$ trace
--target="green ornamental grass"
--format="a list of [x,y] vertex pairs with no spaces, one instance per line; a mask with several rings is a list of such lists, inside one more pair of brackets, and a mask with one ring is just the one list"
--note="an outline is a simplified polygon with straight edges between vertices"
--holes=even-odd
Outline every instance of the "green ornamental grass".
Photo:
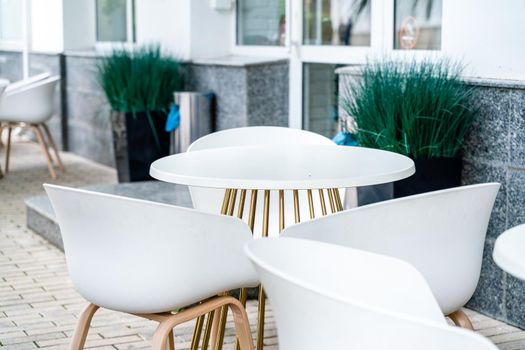
[[415,159],[426,159],[440,157],[457,157],[463,146],[465,136],[472,122],[474,114],[473,108],[474,90],[461,82],[460,75],[463,68],[461,64],[445,59],[437,60],[407,61],[388,59],[381,59],[369,62],[362,70],[362,76],[353,83],[346,86],[341,101],[343,109],[354,118],[358,128],[357,139],[361,146],[386,150],[400,153]]
[[135,119],[138,112],[146,112],[151,127],[158,144],[158,138],[156,134],[150,112],[155,111],[167,111],[173,101],[173,92],[181,89],[183,81],[181,73],[181,61],[162,53],[159,45],[147,45],[132,49],[122,47],[113,49],[110,55],[101,58],[98,65],[99,81],[113,110],[126,113],[130,113]]

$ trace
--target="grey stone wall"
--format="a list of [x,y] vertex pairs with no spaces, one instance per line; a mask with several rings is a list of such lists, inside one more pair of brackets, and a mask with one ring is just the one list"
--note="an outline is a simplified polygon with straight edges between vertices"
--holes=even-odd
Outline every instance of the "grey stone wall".
[[[466,79],[464,83],[474,87],[477,98],[476,103],[477,114],[465,143],[463,160],[462,183],[466,185],[487,182],[498,182],[502,185],[496,200],[489,224],[484,251],[482,269],[478,287],[467,306],[480,312],[525,329],[525,283],[503,272],[493,261],[492,254],[495,239],[505,230],[525,222],[525,82],[515,82],[492,80]],[[341,87],[340,91],[344,91],[344,86],[352,82],[359,73],[357,67],[339,69]]]
[[7,79],[11,81],[16,81],[21,79],[23,74],[22,69],[22,55],[20,52],[10,51],[0,51],[0,78]]
[[261,125],[288,126],[288,60],[265,60],[231,56],[219,59],[195,61],[189,67],[187,90],[208,91],[215,93],[217,105],[216,118],[216,129],[220,130],[237,127]]
[[465,146],[464,155],[463,183],[468,184],[493,181],[500,182],[502,186],[498,195],[489,225],[485,247],[482,271],[479,285],[468,306],[494,317],[525,328],[525,284],[504,272],[493,263],[492,254],[495,239],[505,230],[525,222],[525,83],[520,84],[491,81],[466,81],[474,86],[478,95],[478,112]]
[[68,124],[69,151],[103,164],[114,167],[115,165],[110,123],[110,107],[102,90],[97,80],[97,57],[93,55],[66,54],[67,88]]

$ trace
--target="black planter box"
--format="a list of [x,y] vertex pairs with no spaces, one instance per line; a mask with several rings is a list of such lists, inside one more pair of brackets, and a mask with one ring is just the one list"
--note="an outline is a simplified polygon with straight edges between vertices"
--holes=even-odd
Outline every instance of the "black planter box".
[[455,157],[453,158],[438,158],[415,160],[415,166],[416,170],[415,174],[408,178],[394,182],[394,198],[398,198],[416,194],[461,186],[462,157]]
[[119,182],[127,182],[153,180],[149,175],[149,169],[152,162],[162,157],[169,155],[170,134],[164,130],[167,116],[166,112],[158,111],[149,112],[153,122],[154,127],[158,136],[159,144],[156,141],[146,112],[130,113],[125,113],[113,111],[111,116],[113,140],[116,164]]

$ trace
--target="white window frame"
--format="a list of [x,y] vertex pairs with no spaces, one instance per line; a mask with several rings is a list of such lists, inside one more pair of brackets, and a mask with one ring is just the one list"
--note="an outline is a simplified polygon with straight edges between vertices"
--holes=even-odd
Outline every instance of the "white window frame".
[[134,13],[135,11],[135,0],[126,0],[126,41],[98,41],[97,24],[97,17],[96,0],[92,0],[95,1],[95,13],[94,17],[95,19],[95,47],[96,51],[106,52],[110,50],[115,47],[126,47],[130,48],[134,46],[136,42],[135,23],[134,24],[136,17]]
[[365,47],[359,46],[303,45],[303,0],[286,0],[286,37],[285,46],[271,46],[237,45],[237,8],[235,8],[232,32],[232,53],[240,55],[288,58],[290,63],[289,72],[289,126],[293,128],[303,128],[303,63],[335,64],[364,64],[367,60],[387,54],[400,58],[404,57],[419,60],[443,57],[442,50],[394,50],[394,12],[395,0],[370,0],[371,22],[371,35],[370,46]]
[[273,45],[237,45],[237,21],[238,15],[237,10],[237,0],[232,0],[234,8],[232,24],[231,37],[232,54],[237,55],[271,57],[288,58],[290,51],[290,34],[289,36],[291,25],[290,26],[291,0],[286,0],[285,7],[285,19],[286,17],[285,30],[286,34],[285,39],[285,45],[281,46]]

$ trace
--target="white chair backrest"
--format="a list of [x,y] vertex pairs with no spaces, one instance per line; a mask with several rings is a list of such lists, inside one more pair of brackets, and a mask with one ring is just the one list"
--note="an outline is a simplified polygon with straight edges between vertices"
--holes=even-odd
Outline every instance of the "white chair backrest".
[[250,263],[243,253],[243,244],[252,239],[249,229],[241,220],[225,216],[199,212],[195,210],[128,198],[50,185],[44,185],[56,214],[61,231],[69,272],[75,287],[87,300],[100,306],[115,310],[134,313],[152,313],[177,309],[224,291],[243,286],[255,286],[259,282]]
[[229,129],[212,133],[196,140],[188,147],[188,151],[195,151],[214,148],[239,146],[246,145],[251,145],[284,144],[309,144],[334,145],[333,141],[326,137],[309,131],[298,129],[284,127],[266,126],[255,126],[253,127],[246,127]]
[[33,84],[50,77],[52,73],[48,72],[43,72],[45,73],[38,74],[25,79],[19,80],[12,83],[8,85],[7,91],[10,92],[23,87]]
[[496,350],[495,346],[475,333],[447,325],[439,307],[423,277],[415,268],[398,259],[334,245],[298,239],[278,238],[257,240],[247,243],[245,250],[254,265],[267,293],[275,315],[280,348],[290,350],[329,349],[348,349],[371,350],[385,349],[400,350],[440,350],[444,349],[465,350]]
[[485,238],[491,212],[500,185],[495,183],[460,187],[417,195],[378,203],[353,209],[290,227],[284,231],[283,236],[310,239],[374,252],[399,258],[410,263],[420,271],[428,282],[444,314],[448,315],[466,304],[474,292],[479,279]]
[[60,76],[53,76],[21,87],[10,91],[6,91],[0,98],[0,120],[12,122],[39,123],[45,122],[53,116],[54,110],[54,96]]
[[0,97],[5,90],[9,84],[9,80],[5,79],[0,79]]
[[[323,145],[336,145],[333,141],[321,135],[308,131],[283,127],[259,126],[230,129],[213,133],[198,139],[190,145],[187,151],[190,152],[215,148],[241,146],[270,145],[310,144]],[[190,187],[190,191],[194,208],[207,212],[216,213],[220,211],[224,193],[224,189],[215,189],[196,187]],[[279,233],[278,222],[278,200],[279,196],[278,191],[271,191],[270,198],[270,215],[269,226],[270,236],[275,236]],[[255,221],[255,237],[261,236],[262,218],[264,191],[258,191]],[[287,225],[294,222],[293,191],[285,191],[285,221]],[[299,191],[299,199],[301,210],[300,216],[302,220],[309,218],[307,191]],[[250,191],[247,192],[243,220],[247,221],[250,201]],[[315,213],[321,214],[321,209],[317,195],[315,193]],[[341,200],[344,201],[345,191],[340,189]],[[237,197],[238,203],[240,194],[238,192]],[[324,195],[328,201],[326,191]]]

